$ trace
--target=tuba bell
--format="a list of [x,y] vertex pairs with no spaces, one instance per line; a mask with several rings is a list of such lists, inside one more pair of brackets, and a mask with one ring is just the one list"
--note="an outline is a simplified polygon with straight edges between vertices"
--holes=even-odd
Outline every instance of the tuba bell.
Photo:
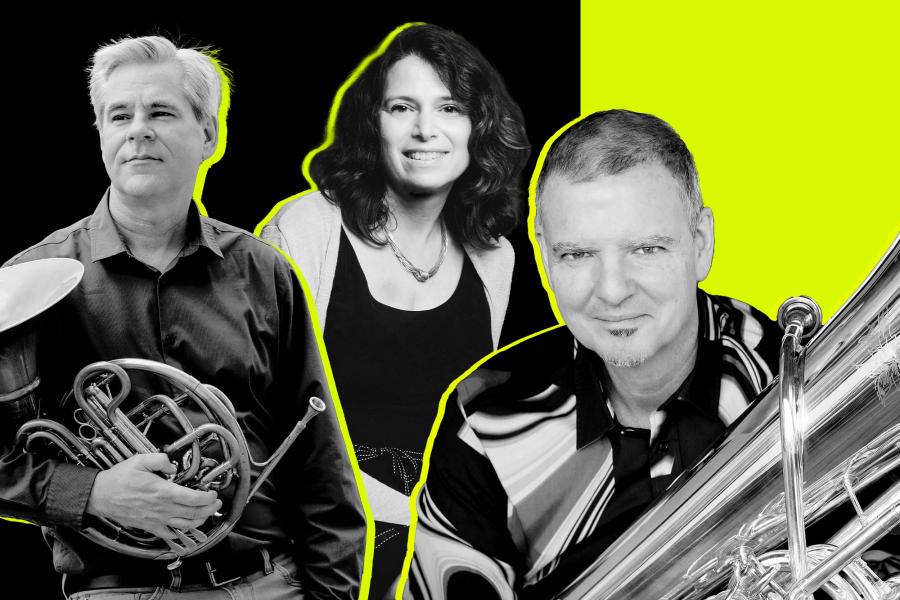
[[[900,470],[900,235],[867,279],[826,325],[803,344],[816,325],[816,307],[807,299],[791,299],[782,306],[779,317],[784,330],[779,377],[729,430],[728,435],[693,468],[681,475],[664,495],[558,597],[569,599],[612,600],[675,600],[698,599],[733,600],[804,600],[817,590],[834,599],[900,599],[900,575],[882,581],[860,558],[861,553],[900,524],[900,481],[891,486],[865,508],[858,502],[858,492]],[[857,515],[825,543],[806,547],[805,528],[848,502]]]
[[[39,417],[39,385],[34,318],[73,290],[84,272],[80,261],[53,257],[0,269],[0,425],[6,434],[13,427],[16,443],[11,452],[50,452],[71,463],[105,470],[138,453],[165,453],[177,469],[169,480],[192,489],[217,491],[226,498],[222,512],[210,517],[201,527],[185,530],[172,529],[177,539],[163,539],[142,530],[125,527],[109,519],[93,519],[78,533],[98,544],[119,553],[140,558],[173,561],[169,568],[177,567],[183,558],[200,554],[224,539],[236,524],[244,508],[312,418],[327,408],[321,398],[311,397],[305,415],[267,461],[254,461],[232,405],[226,394],[169,365],[139,358],[125,358],[88,364],[76,375],[72,388],[60,404],[70,420],[67,424]],[[132,391],[132,377],[136,373],[157,378],[173,392],[172,396],[160,393],[141,399]],[[196,427],[188,417],[188,407],[206,419]],[[262,470],[251,486],[251,466]]]

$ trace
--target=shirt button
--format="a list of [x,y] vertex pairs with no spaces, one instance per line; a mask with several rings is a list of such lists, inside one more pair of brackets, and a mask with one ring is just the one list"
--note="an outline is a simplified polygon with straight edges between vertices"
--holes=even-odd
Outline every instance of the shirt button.
[[176,337],[175,335],[170,333],[165,336],[164,340],[165,344],[170,345],[172,345],[175,341]]
[[665,441],[664,441],[659,444],[659,450],[662,454],[663,453],[667,452],[669,448],[669,443]]

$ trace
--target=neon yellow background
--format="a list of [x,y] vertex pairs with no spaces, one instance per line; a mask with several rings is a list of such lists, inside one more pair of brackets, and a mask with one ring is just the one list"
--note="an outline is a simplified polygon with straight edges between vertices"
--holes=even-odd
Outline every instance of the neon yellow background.
[[900,65],[897,37],[900,11],[897,4],[841,3],[836,8],[810,3],[806,6],[769,1],[735,5],[673,3],[654,0],[636,5],[594,0],[581,1],[581,109],[583,113],[614,107],[652,113],[669,122],[681,135],[695,156],[705,202],[713,209],[716,222],[716,251],[711,275],[701,287],[710,292],[741,298],[773,317],[786,297],[801,294],[815,298],[827,319],[840,307],[877,263],[900,229],[900,202],[895,175],[900,169],[900,105],[897,94]]

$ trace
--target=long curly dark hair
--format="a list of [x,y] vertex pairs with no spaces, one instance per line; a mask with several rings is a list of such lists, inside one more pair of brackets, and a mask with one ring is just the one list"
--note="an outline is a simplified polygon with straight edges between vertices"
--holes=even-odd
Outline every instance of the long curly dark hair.
[[409,27],[398,33],[381,56],[377,57],[346,91],[337,112],[333,143],[311,158],[309,167],[312,178],[327,199],[340,207],[344,223],[357,235],[378,245],[386,243],[374,235],[387,223],[388,211],[383,199],[388,188],[382,158],[378,116],[383,99],[387,74],[392,65],[409,55],[415,55],[429,64],[473,123],[468,145],[470,164],[451,189],[443,214],[449,231],[460,241],[472,247],[482,249],[493,247],[498,236],[508,233],[519,222],[522,207],[519,178],[530,151],[521,110],[508,93],[500,75],[475,47],[455,33],[434,25],[424,24]]

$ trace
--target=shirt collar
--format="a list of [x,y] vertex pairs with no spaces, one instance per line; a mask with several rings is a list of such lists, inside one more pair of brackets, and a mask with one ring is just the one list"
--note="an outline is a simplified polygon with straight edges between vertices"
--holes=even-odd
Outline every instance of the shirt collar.
[[97,206],[90,220],[91,250],[91,258],[93,263],[128,251],[127,245],[121,236],[110,213],[108,205],[109,193],[108,189]]
[[[576,448],[580,449],[607,435],[615,426],[616,422],[608,406],[608,395],[603,385],[603,361],[592,351],[576,342],[575,355],[562,377],[576,397]],[[706,294],[698,288],[697,301],[699,317],[697,358],[694,367],[675,393],[660,406],[660,410],[672,410],[674,403],[687,403],[711,418],[718,419],[718,406],[721,375],[719,371],[720,354],[717,339],[709,339],[709,333],[717,331],[714,322],[709,322],[712,316],[706,309]]]
[[608,406],[608,396],[603,386],[601,374],[603,367],[602,361],[595,353],[576,342],[576,349],[574,361],[571,366],[571,388],[576,397],[576,448],[581,449],[607,434],[616,424]]
[[207,249],[220,258],[225,258],[217,242],[215,228],[213,222],[207,217],[201,214],[198,209],[196,203],[192,201],[190,206],[188,215],[189,223],[189,230],[194,232],[193,240],[191,243]]
[[[123,253],[129,252],[126,242],[120,233],[111,215],[109,208],[109,188],[97,206],[90,220],[91,240],[91,260],[95,262]],[[180,255],[190,255],[200,247],[204,247],[220,258],[225,258],[216,239],[214,226],[210,219],[201,215],[195,203],[191,202],[188,213],[188,220],[187,241]]]
[[678,403],[683,403],[691,406],[712,419],[719,419],[718,408],[722,372],[720,367],[721,355],[719,349],[718,342],[699,338],[697,357],[694,367],[678,390],[664,403],[660,406],[660,410],[668,410],[676,408]]

